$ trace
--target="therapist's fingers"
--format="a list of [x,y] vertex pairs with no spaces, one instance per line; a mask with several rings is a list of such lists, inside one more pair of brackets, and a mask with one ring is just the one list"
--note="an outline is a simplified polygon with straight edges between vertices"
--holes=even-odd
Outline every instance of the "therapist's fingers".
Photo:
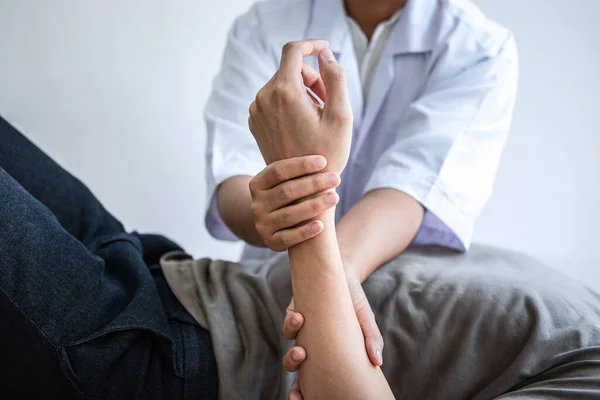
[[284,337],[290,340],[294,340],[296,337],[304,322],[304,318],[302,314],[296,311],[295,310],[295,304],[293,296],[287,308],[284,320],[283,329]]
[[304,321],[302,314],[292,311],[288,311],[285,316],[283,329],[284,337],[289,340],[294,340],[296,337],[299,331],[303,325]]
[[383,362],[382,353],[384,345],[383,337],[377,325],[375,317],[362,286],[358,280],[348,278],[348,282],[350,293],[357,317],[360,326],[364,337],[366,350],[371,363],[375,366],[381,366]]
[[267,247],[272,250],[280,252],[284,251],[293,246],[316,236],[323,231],[324,226],[322,222],[317,220],[299,226],[294,228],[280,230],[264,240]]
[[280,160],[272,163],[265,168],[250,181],[250,190],[268,190],[286,181],[306,175],[314,173],[324,169],[327,163],[326,159],[321,156],[316,155],[312,156],[306,156]]
[[303,395],[302,397],[299,379],[299,376],[297,375],[294,380],[290,388],[290,390],[288,396],[288,400],[303,400]]
[[[297,204],[291,205],[272,212],[269,217],[269,224],[274,231],[278,231],[292,227],[311,220],[330,208],[334,207],[339,201],[339,196],[333,191],[331,191],[302,201]],[[290,247],[301,242],[297,242],[287,246]],[[298,239],[307,240],[303,236]]]
[[326,88],[327,98],[323,111],[323,115],[332,119],[337,122],[342,121],[352,120],[352,110],[349,98],[345,73],[341,67],[337,62],[333,54],[329,48],[325,48],[319,54],[319,62],[320,72]]
[[278,79],[291,80],[299,78],[302,68],[303,62],[303,58],[308,56],[317,54],[323,49],[328,48],[329,44],[327,41],[314,39],[309,39],[307,40],[295,41],[286,43],[283,47],[280,67],[278,73]]
[[324,102],[326,101],[326,93],[325,86],[322,79],[320,74],[315,70],[304,62],[302,68],[302,73],[303,81],[304,85],[308,87]]
[[297,371],[299,367],[306,358],[306,352],[304,348],[300,346],[294,346],[287,352],[283,359],[283,365],[287,372],[293,372]]
[[[286,181],[271,189],[266,191],[266,201],[268,202],[271,210],[277,210],[289,204],[296,202],[300,200],[307,201],[306,198],[317,195],[327,190],[335,188],[339,186],[341,182],[339,175],[333,172],[324,173],[324,172],[317,173]],[[296,221],[296,224],[311,218],[310,217]]]

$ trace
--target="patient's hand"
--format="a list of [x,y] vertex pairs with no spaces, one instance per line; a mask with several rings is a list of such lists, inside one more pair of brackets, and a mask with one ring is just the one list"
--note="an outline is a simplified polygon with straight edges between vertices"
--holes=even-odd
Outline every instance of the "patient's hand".
[[275,251],[283,251],[292,246],[318,235],[323,229],[323,222],[313,219],[338,203],[339,198],[333,189],[340,184],[340,176],[333,172],[325,173],[318,173],[326,167],[326,160],[321,156],[307,156],[277,161],[268,166],[251,180],[249,185],[252,198],[251,209],[254,217],[256,230],[262,238],[266,246]]
[[[280,68],[272,78],[258,93],[255,100],[250,106],[249,127],[267,164],[283,159],[316,154],[324,156],[328,161],[327,171],[341,173],[348,160],[352,134],[352,123],[353,119],[344,72],[334,58],[325,41],[315,40],[305,40],[286,44],[283,49]],[[320,75],[303,62],[303,57],[319,53]],[[324,102],[323,108],[307,93],[305,86],[310,87]]]

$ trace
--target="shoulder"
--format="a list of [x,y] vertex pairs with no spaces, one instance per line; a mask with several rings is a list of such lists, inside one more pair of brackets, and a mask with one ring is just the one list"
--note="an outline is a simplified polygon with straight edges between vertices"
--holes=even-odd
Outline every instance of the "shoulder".
[[437,5],[439,28],[438,45],[466,50],[472,53],[477,53],[483,56],[493,57],[504,51],[506,47],[514,47],[514,37],[510,30],[485,16],[479,8],[469,0],[435,0]]

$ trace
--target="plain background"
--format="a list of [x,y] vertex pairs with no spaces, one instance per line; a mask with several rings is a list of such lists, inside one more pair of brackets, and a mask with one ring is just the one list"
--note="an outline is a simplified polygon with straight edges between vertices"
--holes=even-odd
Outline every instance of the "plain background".
[[[202,220],[205,203],[204,165],[205,129],[202,114],[212,80],[219,67],[227,31],[235,16],[245,11],[253,0],[201,1],[114,0],[98,2],[68,0],[0,0],[0,113],[68,169],[75,172],[130,229],[165,233],[195,255],[234,260],[239,257],[240,245],[216,241],[208,236]],[[597,230],[600,225],[600,141],[597,128],[600,63],[600,1],[478,0],[477,4],[492,18],[514,31],[520,51],[521,83],[512,132],[501,164],[494,195],[477,225],[475,240],[527,252],[600,289],[600,256]]]

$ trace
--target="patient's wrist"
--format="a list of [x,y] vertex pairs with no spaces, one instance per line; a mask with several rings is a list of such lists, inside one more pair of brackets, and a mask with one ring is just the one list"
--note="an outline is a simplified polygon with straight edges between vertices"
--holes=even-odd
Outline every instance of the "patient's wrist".
[[288,252],[290,260],[290,268],[318,268],[326,270],[328,269],[343,272],[343,266],[338,246],[335,228],[335,207],[328,210],[316,218],[324,223],[324,230],[317,236],[289,248]]

